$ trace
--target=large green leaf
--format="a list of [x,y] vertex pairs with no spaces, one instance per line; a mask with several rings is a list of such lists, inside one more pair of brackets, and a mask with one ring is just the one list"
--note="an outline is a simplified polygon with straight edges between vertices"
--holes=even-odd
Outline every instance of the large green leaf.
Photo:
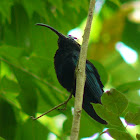
[[28,139],[33,140],[35,139],[36,140],[42,139],[40,140],[46,140],[47,136],[48,136],[49,130],[47,128],[37,121],[31,120],[31,118],[27,120],[23,123],[18,125],[17,130],[17,134],[15,140],[20,140],[18,139],[23,140],[27,139],[30,140]]
[[122,92],[127,92],[131,90],[136,90],[140,89],[140,81],[133,81],[135,82],[131,82],[123,84],[117,87],[117,91],[118,90]]
[[139,52],[140,52],[139,44],[140,42],[139,38],[140,34],[139,30],[138,32],[139,25],[136,23],[134,23],[128,20],[126,20],[126,23],[123,33],[122,41],[129,46],[135,50]]
[[[88,116],[86,112],[83,110],[82,113],[80,124],[80,132],[79,137],[81,138],[85,137],[89,137],[93,135],[93,134],[98,132],[102,132],[103,128],[104,130],[104,125],[101,124],[97,122]],[[63,132],[64,134],[62,135],[70,135],[72,123],[73,117],[70,113],[67,119],[68,120],[65,120],[63,127]]]
[[136,134],[136,136],[137,140],[140,140],[140,134]]
[[93,106],[95,110],[99,116],[107,121],[110,125],[115,125],[113,126],[120,127],[123,131],[124,129],[124,128],[120,119],[119,118],[120,116],[127,107],[128,103],[128,101],[123,94],[114,89],[112,89],[106,93],[103,94],[102,99],[101,97],[102,103],[104,105],[98,104],[93,104]]
[[122,114],[123,111],[127,108],[128,102],[128,101],[124,95],[118,91],[114,89],[112,89],[106,93],[103,94],[102,99],[101,99],[104,106],[111,112],[113,112],[113,113],[118,115],[118,116]]
[[19,85],[14,81],[10,79],[8,79],[8,78],[4,76],[1,80],[0,83],[1,87],[0,85],[0,94],[3,98],[7,100],[7,102],[8,102],[12,105],[16,106],[16,107],[21,109],[20,106],[19,101],[18,103],[17,96],[19,95],[20,89]]
[[25,6],[26,11],[28,14],[29,18],[33,18],[32,17],[35,12],[39,14],[39,15],[44,17],[44,18],[48,19],[48,18],[45,2],[42,0],[38,0],[34,1],[30,0],[31,1],[24,0],[22,1],[24,8]]
[[4,138],[0,137],[0,140],[6,140]]
[[[45,112],[56,106],[64,101],[64,100],[61,99],[63,98],[59,98],[63,95],[58,95],[60,94],[56,92],[58,91],[53,91],[52,89],[48,87],[38,83],[37,85],[38,85],[39,98],[40,100],[38,106],[38,111],[43,113],[44,112]],[[61,112],[57,110],[57,109],[48,114],[46,115],[52,116],[57,115]]]
[[11,22],[11,16],[10,18],[11,14],[11,8],[14,2],[14,0],[13,1],[9,0],[1,0],[0,3],[0,12],[2,15],[2,21],[5,22],[5,20],[9,20],[7,21]]
[[125,140],[133,140],[133,139],[129,133],[117,130],[118,129],[109,129],[108,131],[113,138],[118,140],[122,140],[120,139]]
[[89,137],[93,135],[94,134],[100,132],[98,133],[102,132],[105,126],[92,119],[83,109],[82,112],[80,127],[80,132],[79,136],[80,138],[85,137]]
[[110,124],[118,127],[123,127],[122,123],[121,122],[121,121],[117,115],[113,112],[108,111],[105,107],[99,104],[93,104],[93,106],[98,115],[105,120]]
[[16,133],[16,129],[17,123],[15,115],[14,108],[6,101],[1,98],[0,99],[0,136],[1,136],[6,139],[14,140]]
[[1,84],[0,89],[2,93],[3,91],[6,92],[15,93],[19,93],[20,92],[20,88],[18,84],[14,81],[11,80],[6,77],[3,77],[1,80]]
[[21,91],[18,97],[20,103],[23,110],[24,111],[28,114],[34,116],[35,116],[35,114],[37,110],[37,90],[35,90],[36,88],[33,78],[27,73],[25,71],[21,71],[21,70],[14,67],[12,67],[12,69],[20,86],[21,90]]
[[[0,55],[6,57],[10,59],[14,58],[18,59],[22,54],[23,53],[23,49],[21,48],[19,48],[7,45],[1,45],[0,50]],[[8,54],[8,55],[7,56],[7,54]]]
[[125,117],[125,118],[127,122],[128,123],[132,123],[138,125],[140,124],[140,108],[139,111],[136,113],[128,112]]

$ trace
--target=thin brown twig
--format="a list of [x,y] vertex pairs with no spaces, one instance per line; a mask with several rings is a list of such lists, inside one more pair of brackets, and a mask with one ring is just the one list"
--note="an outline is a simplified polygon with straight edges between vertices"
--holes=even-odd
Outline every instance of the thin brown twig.
[[63,105],[65,105],[64,109],[59,109],[62,110],[66,109],[66,106],[68,102],[72,97],[72,93],[71,93],[67,100],[62,103],[61,103],[58,105],[54,107],[48,111],[37,117],[36,118],[32,116],[30,117],[34,120],[36,120],[49,113]]

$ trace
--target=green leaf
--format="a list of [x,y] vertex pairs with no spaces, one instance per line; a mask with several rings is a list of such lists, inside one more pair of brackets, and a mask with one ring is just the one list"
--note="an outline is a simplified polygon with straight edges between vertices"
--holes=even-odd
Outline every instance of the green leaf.
[[48,127],[46,127],[37,121],[37,120],[35,121],[31,119],[26,120],[25,122],[21,124],[19,122],[19,124],[17,128],[17,134],[15,140],[23,140],[21,139],[26,140],[24,139],[30,140],[34,140],[32,139],[40,140],[38,139],[42,140],[46,140],[49,132],[50,131],[46,128]]
[[54,82],[55,79],[55,83],[57,79],[56,78],[55,70],[54,68],[53,59],[41,58],[38,56],[32,56],[30,57],[22,57],[21,62],[22,60],[22,63],[27,70],[28,68],[28,71],[32,71],[32,73],[36,74],[38,76],[43,79],[45,79],[49,82]]
[[4,76],[1,80],[1,81],[0,85],[1,83],[0,90],[5,92],[9,92],[12,93],[10,92],[15,93],[19,93],[20,92],[20,88],[18,84],[14,81],[11,80]]
[[13,106],[12,106],[6,101],[1,98],[0,99],[0,136],[1,136],[7,140],[14,140],[16,132],[16,129],[17,123],[15,115]]
[[26,72],[14,67],[12,67],[12,69],[16,77],[21,89],[20,96],[19,94],[18,99],[20,103],[23,110],[24,111],[28,114],[32,116],[35,116],[35,114],[37,110],[37,92],[35,84],[33,78]]
[[0,59],[5,62],[8,63],[13,64],[19,66],[20,65],[19,62],[21,56],[22,56],[24,49],[23,48],[19,48],[8,45],[2,45],[0,48]]
[[113,138],[117,140],[133,140],[133,139],[130,134],[122,131],[120,131],[116,129],[108,129],[108,131]]
[[[103,130],[105,126],[92,119],[83,109],[82,112],[80,123],[80,132],[79,137],[81,138],[85,137],[89,137],[93,135],[95,133],[102,132],[102,130]],[[86,132],[85,130],[86,127]]]
[[[83,110],[82,109],[82,113],[80,123],[80,132],[79,137],[81,138],[85,137],[89,137],[93,135],[95,133],[100,132],[104,129],[104,125],[101,124],[94,120]],[[73,115],[69,114],[69,116],[67,115],[68,116],[63,125],[63,132],[64,134],[62,135],[70,135],[72,125]],[[86,131],[85,129],[86,127]]]
[[127,92],[131,90],[136,90],[140,89],[140,81],[135,81],[127,83],[121,85],[117,87],[117,91],[118,90],[122,92]]
[[9,21],[10,23],[11,21],[11,8],[14,2],[14,0],[1,0],[0,3],[0,13],[1,13],[3,17],[2,16],[3,20],[4,23],[5,19]]
[[109,0],[118,6],[121,6],[120,0]]
[[64,121],[63,126],[63,135],[70,135],[72,124],[73,116],[72,115],[68,115],[71,117],[69,117]]
[[103,105],[97,104],[93,104],[92,103],[93,107],[98,115],[105,120],[110,124],[118,127],[122,127],[123,129],[123,126],[121,120],[119,118],[119,116],[118,116],[112,112],[108,111]]
[[38,0],[34,1],[30,0],[31,1],[25,0],[21,1],[23,2],[23,6],[24,6],[27,12],[30,19],[32,18],[32,16],[35,12],[39,14],[39,15],[44,17],[44,18],[48,19],[48,15],[47,14],[45,2],[42,0]]
[[[39,98],[37,99],[40,99],[38,103],[38,112],[42,112],[43,113],[49,110],[59,104],[63,102],[64,101],[60,100],[60,97],[62,97],[50,88],[41,84],[38,82],[37,85],[39,96],[38,96]],[[59,115],[58,114],[62,111],[60,111],[56,109],[56,110],[53,111],[47,114],[49,116]]]
[[4,138],[0,137],[0,140],[6,140]]
[[140,140],[140,134],[136,134],[136,136],[137,140]]
[[9,59],[15,59],[13,58],[17,59],[21,56],[23,52],[23,48],[19,48],[7,45],[2,45],[0,48],[0,55],[5,57]]
[[63,11],[64,13],[63,8],[63,1],[61,0],[54,1],[50,0],[47,1],[50,2],[52,4],[53,8],[55,8],[59,10],[60,12],[64,14]]
[[1,93],[0,94],[11,104],[15,106],[19,109],[21,109],[20,105],[17,99],[18,94],[19,96],[20,89],[19,85],[14,81],[9,79],[8,78],[4,76],[1,80],[0,83],[1,87],[0,85],[0,91]]
[[128,123],[132,123],[138,125],[140,124],[140,108],[139,111],[136,113],[128,112],[125,117],[125,118],[127,122]]
[[125,27],[122,34],[122,42],[123,42],[127,45],[131,47],[133,49],[138,52],[140,52],[140,48],[139,46],[140,42],[139,35],[140,37],[140,33],[138,29],[139,29],[139,24],[135,21],[137,20],[132,19],[132,21],[128,19],[125,21]]
[[127,108],[128,104],[128,101],[124,95],[115,89],[112,89],[106,93],[104,93],[101,99],[104,106],[111,112],[113,112],[113,113],[118,115],[119,116],[121,115],[123,111]]

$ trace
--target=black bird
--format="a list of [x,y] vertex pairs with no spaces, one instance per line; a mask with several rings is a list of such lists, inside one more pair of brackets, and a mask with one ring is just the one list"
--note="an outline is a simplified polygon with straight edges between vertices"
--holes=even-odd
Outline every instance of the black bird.
[[[58,47],[59,47],[54,57],[54,61],[55,69],[57,76],[58,80],[63,87],[67,89],[67,91],[72,92],[72,93],[75,97],[75,91],[76,87],[75,82],[76,81],[75,76],[75,71],[77,64],[79,56],[80,50],[80,44],[76,42],[74,38],[70,36],[67,37],[62,34],[50,26],[45,24],[39,23],[35,24],[37,25],[44,26],[50,29],[57,34],[59,38],[58,41]],[[90,103],[100,103],[101,105],[101,97],[103,93],[103,85],[101,81],[100,82],[100,77],[96,69],[93,64],[89,61],[87,59],[86,64],[86,80],[84,90],[83,104],[82,105],[83,109],[95,120],[103,124],[107,124],[107,122],[98,116],[95,111],[93,107]]]

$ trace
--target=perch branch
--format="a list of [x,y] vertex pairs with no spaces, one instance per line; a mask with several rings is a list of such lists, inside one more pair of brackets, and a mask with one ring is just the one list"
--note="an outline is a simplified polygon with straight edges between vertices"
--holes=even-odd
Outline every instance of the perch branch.
[[36,120],[47,114],[60,107],[61,106],[65,105],[64,109],[59,109],[62,110],[66,109],[66,106],[68,102],[72,97],[72,93],[71,93],[67,100],[62,103],[61,103],[58,105],[54,107],[48,111],[39,116],[35,118],[32,116],[30,117],[34,120]]
[[70,140],[78,140],[79,133],[80,127],[80,121],[82,108],[83,96],[84,92],[84,88],[86,76],[85,71],[86,61],[88,45],[89,38],[91,26],[93,17],[93,13],[95,4],[95,0],[91,0],[90,3],[88,15],[87,20],[86,26],[84,32],[83,38],[83,42],[81,48],[79,59],[78,68],[76,70],[76,89],[74,111],[74,115],[72,125],[71,131]]

